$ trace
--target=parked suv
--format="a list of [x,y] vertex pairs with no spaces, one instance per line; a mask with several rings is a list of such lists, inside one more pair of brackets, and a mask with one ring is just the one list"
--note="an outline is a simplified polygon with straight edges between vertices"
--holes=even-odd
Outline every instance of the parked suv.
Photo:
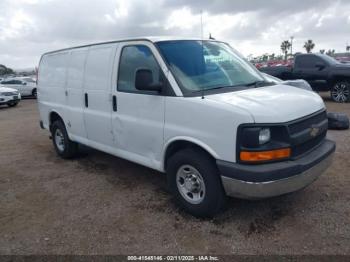
[[50,131],[55,149],[58,155],[64,158],[72,158],[77,152],[78,144],[83,144],[151,168],[166,173],[170,189],[181,206],[195,216],[212,216],[223,208],[227,195],[243,198],[256,199],[280,195],[301,189],[311,183],[330,165],[335,146],[334,142],[326,139],[327,127],[327,117],[324,103],[317,94],[293,87],[266,82],[260,72],[243,58],[226,43],[209,40],[157,38],[147,38],[94,44],[50,52],[43,55],[40,62],[38,76],[38,102],[42,127]]

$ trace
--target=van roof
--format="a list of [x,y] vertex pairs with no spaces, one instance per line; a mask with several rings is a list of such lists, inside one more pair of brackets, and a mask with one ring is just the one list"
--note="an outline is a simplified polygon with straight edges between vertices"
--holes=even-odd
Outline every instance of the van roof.
[[147,37],[138,37],[121,39],[94,43],[83,45],[65,48],[44,53],[43,55],[59,52],[72,49],[86,47],[105,44],[121,42],[134,41],[148,41],[154,43],[164,41],[186,40],[194,40],[198,41],[202,40],[209,41],[215,41],[217,40],[209,39],[201,39],[197,37],[185,37],[165,36],[149,36]]

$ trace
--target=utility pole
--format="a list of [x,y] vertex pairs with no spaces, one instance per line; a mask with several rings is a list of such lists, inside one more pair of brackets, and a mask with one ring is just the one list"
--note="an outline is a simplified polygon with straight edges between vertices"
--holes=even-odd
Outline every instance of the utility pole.
[[289,37],[291,38],[291,55],[293,58],[293,42],[294,36]]
[[203,17],[203,12],[204,11],[200,10],[200,16],[201,30],[201,38],[203,41],[203,20],[202,15]]

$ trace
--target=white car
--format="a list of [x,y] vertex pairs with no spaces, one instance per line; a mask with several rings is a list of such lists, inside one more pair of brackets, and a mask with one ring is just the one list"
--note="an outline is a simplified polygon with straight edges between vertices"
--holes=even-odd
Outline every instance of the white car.
[[5,104],[9,106],[9,107],[13,107],[17,105],[21,99],[21,95],[20,94],[16,89],[10,88],[5,87],[0,85],[0,105],[4,105]]
[[39,67],[38,84],[38,103],[42,128],[50,131],[54,147],[58,155],[64,158],[72,158],[77,152],[78,144],[83,144],[111,154],[166,173],[170,188],[179,204],[194,216],[211,216],[222,209],[227,196],[253,199],[269,197],[288,193],[304,188],[318,178],[330,164],[335,150],[335,143],[327,139],[327,117],[325,105],[317,94],[293,87],[267,82],[258,70],[245,60],[242,56],[226,43],[212,40],[161,38],[144,38],[101,43],[49,52],[42,56]]
[[10,78],[12,79],[7,79],[0,82],[1,85],[8,87],[13,88],[19,91],[20,92],[22,96],[32,96],[36,98],[37,94],[37,89],[35,81],[30,78]]
[[292,80],[288,80],[284,81],[278,78],[268,74],[261,72],[266,81],[271,82],[277,84],[293,86],[295,87],[305,89],[303,90],[313,91],[313,90],[309,83],[306,81],[302,79]]

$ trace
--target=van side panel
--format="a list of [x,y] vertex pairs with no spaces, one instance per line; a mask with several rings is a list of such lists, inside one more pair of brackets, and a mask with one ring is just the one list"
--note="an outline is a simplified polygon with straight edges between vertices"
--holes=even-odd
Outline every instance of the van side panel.
[[65,98],[66,82],[67,64],[69,56],[68,50],[63,52],[56,53],[45,55],[42,59],[39,67],[38,88],[38,99],[40,115],[44,125],[47,129],[49,126],[49,116],[51,111],[56,111],[64,120],[66,96]]
[[66,127],[68,132],[72,135],[78,138],[86,138],[86,133],[84,119],[84,94],[83,90],[84,70],[87,56],[88,48],[82,48],[80,49],[73,49],[70,53],[69,61],[67,69],[67,80],[66,89],[67,93],[66,102],[66,120],[68,124]]

